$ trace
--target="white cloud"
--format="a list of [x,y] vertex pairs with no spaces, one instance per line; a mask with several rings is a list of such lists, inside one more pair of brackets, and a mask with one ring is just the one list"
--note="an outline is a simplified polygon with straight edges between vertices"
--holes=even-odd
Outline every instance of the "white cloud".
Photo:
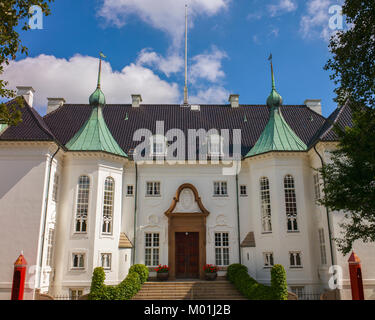
[[297,4],[295,0],[278,0],[278,2],[277,4],[273,4],[268,6],[268,9],[272,17],[280,15],[286,13],[295,11],[297,8]]
[[334,3],[330,0],[309,0],[307,3],[307,10],[306,14],[302,16],[300,23],[300,31],[303,37],[304,38],[308,38],[319,37],[327,41],[328,41],[333,31],[329,29],[329,21],[331,17],[329,13],[329,7]]
[[[103,0],[103,4],[98,14],[108,22],[118,27],[124,26],[127,22],[130,15],[137,15],[145,22],[149,24],[153,27],[161,30],[169,34],[172,38],[175,46],[180,44],[184,33],[185,19],[184,9],[185,1],[169,0]],[[210,16],[217,14],[221,10],[226,9],[231,0],[188,0],[190,14],[189,15],[191,24],[197,15],[202,14]]]
[[180,72],[184,67],[184,59],[179,56],[175,53],[170,55],[165,58],[159,54],[151,50],[146,48],[141,51],[137,59],[136,65],[153,67],[162,72],[169,78],[170,74]]
[[223,51],[220,50],[215,47],[212,47],[212,53],[201,54],[193,57],[192,60],[193,62],[190,68],[190,81],[195,84],[198,79],[203,79],[207,80],[211,82],[217,82],[224,77],[225,77],[225,73],[222,69],[222,59],[227,58],[227,54]]
[[205,89],[199,90],[196,95],[192,96],[189,98],[189,102],[193,104],[224,104],[228,102],[229,95],[229,91],[228,91],[224,88],[220,86],[215,86]]
[[[98,66],[98,59],[87,56],[76,55],[69,59],[61,59],[48,55],[41,55],[34,58],[28,58],[18,61],[12,61],[9,66],[5,67],[3,77],[9,81],[9,86],[13,88],[17,86],[24,86],[31,85],[36,91],[34,102],[36,107],[40,109],[45,108],[47,101],[47,97],[64,97],[67,103],[88,103],[89,96],[95,90],[97,78]],[[177,83],[169,83],[159,78],[153,71],[138,64],[131,63],[130,65],[124,67],[120,72],[112,70],[111,66],[108,62],[104,62],[102,73],[102,89],[105,94],[108,103],[130,103],[131,99],[130,95],[134,93],[141,93],[144,103],[178,103],[180,98],[180,93]]]

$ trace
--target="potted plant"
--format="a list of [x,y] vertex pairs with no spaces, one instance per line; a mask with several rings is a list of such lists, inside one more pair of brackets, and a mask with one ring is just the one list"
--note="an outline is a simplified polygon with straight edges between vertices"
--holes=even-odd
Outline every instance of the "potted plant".
[[206,280],[212,281],[216,279],[217,277],[217,273],[218,269],[217,266],[210,264],[206,264],[204,267],[205,276]]
[[161,281],[166,281],[168,279],[169,275],[169,267],[166,265],[159,265],[155,270],[157,273],[157,279]]

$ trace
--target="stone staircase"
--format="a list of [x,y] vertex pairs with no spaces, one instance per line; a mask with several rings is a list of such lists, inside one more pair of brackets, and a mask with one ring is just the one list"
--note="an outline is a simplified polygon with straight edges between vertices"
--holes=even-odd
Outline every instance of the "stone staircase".
[[228,280],[202,281],[197,280],[195,281],[178,281],[174,282],[170,281],[162,282],[148,282],[144,283],[141,289],[133,299],[134,300],[246,300],[246,299]]

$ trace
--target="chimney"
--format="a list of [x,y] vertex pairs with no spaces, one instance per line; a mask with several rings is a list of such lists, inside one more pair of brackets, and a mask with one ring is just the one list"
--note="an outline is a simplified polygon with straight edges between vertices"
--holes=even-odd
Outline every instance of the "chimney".
[[239,95],[237,94],[231,94],[228,101],[230,102],[232,108],[238,108],[239,106]]
[[33,107],[33,99],[35,91],[32,87],[21,86],[17,86],[17,96],[23,96],[30,107]]
[[139,107],[141,102],[142,102],[142,98],[140,94],[133,94],[131,95],[132,99],[132,107]]
[[317,113],[321,115],[322,113],[322,111],[321,100],[308,99],[306,100],[305,100],[304,104],[309,108]]
[[65,99],[63,98],[47,98],[48,102],[47,109],[47,114],[48,114],[54,111],[60,107],[64,105],[65,101]]

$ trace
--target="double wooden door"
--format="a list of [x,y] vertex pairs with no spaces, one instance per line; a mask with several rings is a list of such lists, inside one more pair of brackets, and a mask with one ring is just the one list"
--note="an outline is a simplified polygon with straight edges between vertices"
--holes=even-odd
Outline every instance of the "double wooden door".
[[199,278],[199,232],[175,232],[175,246],[176,254],[175,252],[176,262],[176,278]]

